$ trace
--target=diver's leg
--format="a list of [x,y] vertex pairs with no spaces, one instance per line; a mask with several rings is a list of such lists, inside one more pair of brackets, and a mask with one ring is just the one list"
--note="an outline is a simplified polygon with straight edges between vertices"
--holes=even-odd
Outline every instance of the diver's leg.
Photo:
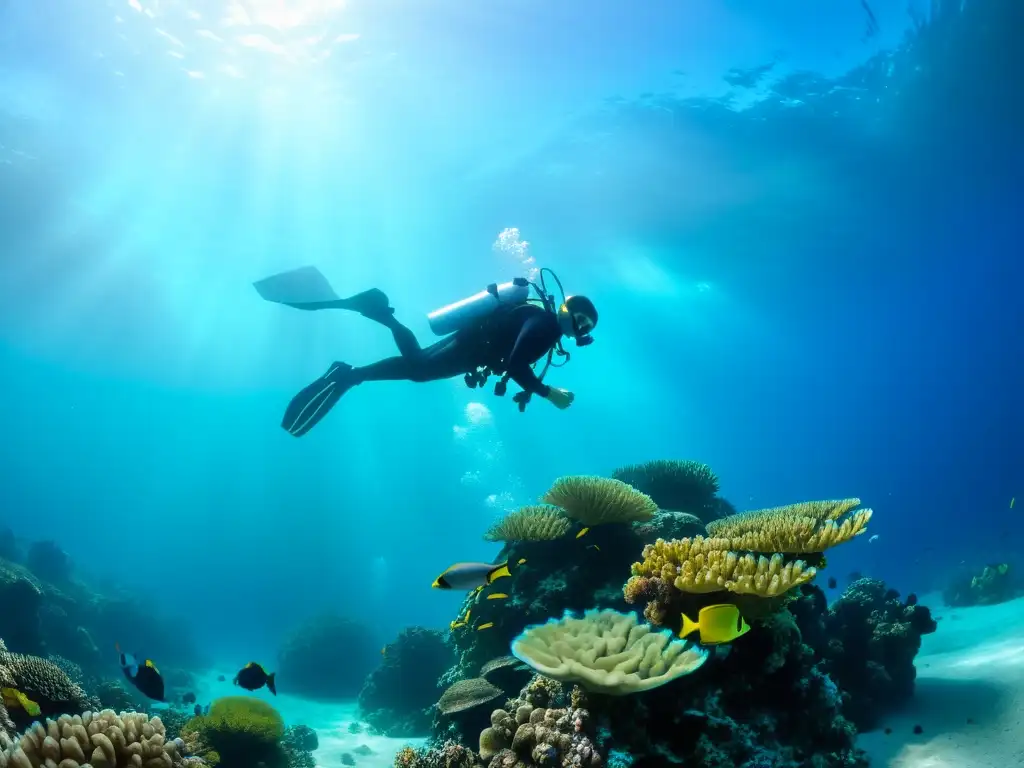
[[[414,355],[403,352],[402,356],[388,358],[364,367],[356,368],[352,374],[360,381],[405,380],[417,382],[435,381],[461,375],[475,369],[477,365],[467,353],[470,349],[456,334],[445,338],[425,349],[419,349],[418,344]],[[405,328],[396,322],[398,328],[407,331],[415,344],[415,337]],[[396,343],[402,346],[398,339],[400,331],[395,330]]]

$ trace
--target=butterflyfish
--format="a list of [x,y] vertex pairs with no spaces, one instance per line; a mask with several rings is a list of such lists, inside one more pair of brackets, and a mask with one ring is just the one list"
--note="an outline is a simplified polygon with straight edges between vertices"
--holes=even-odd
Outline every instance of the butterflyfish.
[[737,607],[731,604],[718,604],[705,607],[699,611],[697,622],[692,621],[683,613],[682,618],[682,627],[679,633],[679,638],[683,638],[699,630],[701,645],[717,645],[731,642],[750,630],[750,626],[746,623]]

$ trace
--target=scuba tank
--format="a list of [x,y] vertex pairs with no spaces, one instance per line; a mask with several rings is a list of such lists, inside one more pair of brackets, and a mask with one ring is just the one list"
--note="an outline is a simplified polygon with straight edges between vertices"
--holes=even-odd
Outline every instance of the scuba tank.
[[428,321],[431,329],[437,336],[444,336],[460,330],[491,315],[500,308],[511,308],[525,303],[529,299],[530,281],[520,277],[505,283],[488,285],[485,290],[466,298],[436,310],[428,314]]

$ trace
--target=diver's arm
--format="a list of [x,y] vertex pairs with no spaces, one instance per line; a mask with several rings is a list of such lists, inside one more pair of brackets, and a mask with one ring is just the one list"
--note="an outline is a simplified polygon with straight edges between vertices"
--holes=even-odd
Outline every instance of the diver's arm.
[[[510,378],[514,381],[526,392],[548,398],[551,388],[542,382],[532,370],[532,361],[537,360],[544,356],[553,346],[550,316],[539,315],[530,318],[524,323],[506,363],[506,370]],[[556,335],[553,341],[557,341]]]

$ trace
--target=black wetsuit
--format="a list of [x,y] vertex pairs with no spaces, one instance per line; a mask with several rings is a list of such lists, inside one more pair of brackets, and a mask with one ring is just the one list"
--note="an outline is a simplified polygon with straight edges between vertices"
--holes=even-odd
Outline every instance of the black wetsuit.
[[525,391],[546,398],[550,389],[533,373],[532,366],[556,346],[562,335],[560,324],[555,314],[533,304],[526,304],[487,318],[478,325],[457,332],[425,348],[421,347],[412,331],[390,316],[378,320],[392,331],[401,356],[388,358],[353,370],[354,383],[383,380],[404,380],[423,382],[455,377],[486,367],[495,373],[505,373]]

